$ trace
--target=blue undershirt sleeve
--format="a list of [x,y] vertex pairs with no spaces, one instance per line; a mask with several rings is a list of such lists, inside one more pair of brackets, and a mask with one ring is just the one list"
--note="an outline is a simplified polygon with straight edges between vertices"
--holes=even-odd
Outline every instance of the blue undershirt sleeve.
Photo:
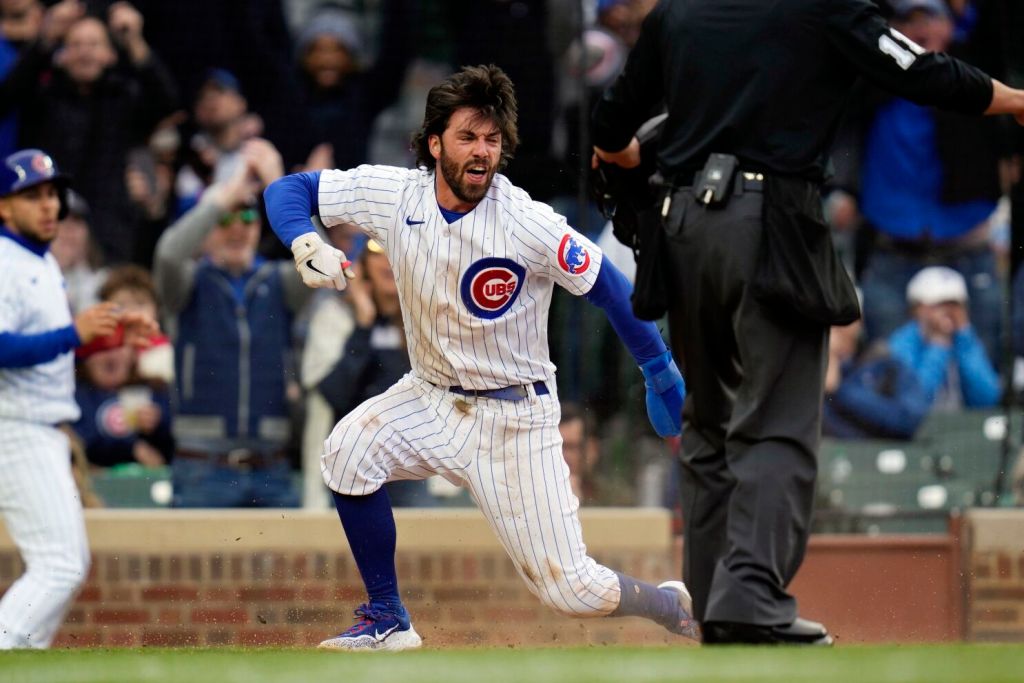
[[596,281],[584,298],[593,304],[603,309],[617,334],[632,354],[638,365],[642,365],[664,354],[667,348],[654,322],[640,321],[634,316],[630,300],[632,286],[627,278],[606,258],[602,262]]
[[66,327],[37,334],[0,333],[0,368],[25,368],[47,362],[80,345],[80,340],[73,324]]
[[271,183],[264,191],[264,197],[267,214],[272,228],[282,242],[289,247],[296,237],[314,231],[310,218],[319,215],[318,194],[320,171],[287,175]]

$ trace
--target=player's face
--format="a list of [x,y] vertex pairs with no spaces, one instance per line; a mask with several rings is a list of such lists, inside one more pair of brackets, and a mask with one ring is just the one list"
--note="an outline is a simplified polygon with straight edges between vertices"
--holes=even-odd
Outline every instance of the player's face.
[[[430,150],[441,170],[439,181],[439,198],[444,208],[456,211],[468,211],[482,200],[490,186],[500,161],[502,148],[501,134],[494,121],[481,115],[477,110],[470,108],[460,108],[452,115],[442,136],[430,136]],[[445,190],[450,191],[454,206],[445,205]]]
[[0,200],[0,220],[15,233],[38,242],[49,243],[56,237],[58,229],[58,214],[60,210],[60,199],[58,190],[53,183],[47,182],[23,190]]

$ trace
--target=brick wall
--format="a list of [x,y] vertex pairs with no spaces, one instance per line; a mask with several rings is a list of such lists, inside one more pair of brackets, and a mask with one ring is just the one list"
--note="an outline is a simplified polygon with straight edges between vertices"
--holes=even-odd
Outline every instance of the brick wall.
[[964,552],[968,569],[967,630],[969,638],[978,641],[1003,641],[1024,642],[1024,510],[976,510],[967,514]]
[[[90,511],[88,524],[94,559],[90,575],[57,639],[57,646],[145,646],[312,645],[352,624],[352,609],[365,599],[358,574],[334,515],[293,512],[168,512]],[[561,617],[544,608],[528,591],[477,511],[397,512],[399,531],[398,569],[403,596],[427,645],[498,645],[681,642],[659,628],[639,620],[577,620]],[[674,577],[668,515],[656,509],[584,512],[585,536],[594,557],[618,569],[655,582]],[[22,572],[21,562],[5,537],[0,539],[0,590],[4,589]]]
[[[86,515],[94,561],[90,576],[57,639],[60,646],[310,645],[352,624],[352,609],[364,599],[360,582],[335,516],[301,511],[157,511],[95,510]],[[980,640],[1024,640],[1024,567],[1021,562],[1023,511],[996,523],[974,516],[965,525],[963,555],[956,534],[912,537],[815,536],[793,588],[803,615],[827,623],[842,643],[950,641],[968,637]],[[397,510],[400,585],[419,631],[429,646],[484,645],[682,644],[686,642],[638,619],[578,620],[555,616],[531,595],[476,510]],[[585,509],[581,516],[590,554],[614,568],[654,582],[679,576],[679,547],[671,541],[669,516],[660,510]],[[0,591],[21,573],[21,563],[5,534],[0,530]]]

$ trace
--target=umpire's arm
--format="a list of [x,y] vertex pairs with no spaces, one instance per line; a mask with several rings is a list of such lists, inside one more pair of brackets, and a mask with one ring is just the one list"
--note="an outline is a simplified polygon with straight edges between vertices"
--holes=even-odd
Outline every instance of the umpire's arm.
[[974,67],[945,54],[928,52],[888,25],[876,6],[869,0],[831,0],[823,10],[827,12],[826,29],[832,43],[854,69],[873,84],[916,103],[968,114],[990,114],[1013,113],[1024,123],[1024,92],[1013,90]]

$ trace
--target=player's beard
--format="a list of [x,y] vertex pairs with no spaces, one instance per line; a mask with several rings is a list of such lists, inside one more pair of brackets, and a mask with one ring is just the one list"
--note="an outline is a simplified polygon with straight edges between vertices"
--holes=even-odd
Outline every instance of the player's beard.
[[[456,161],[447,156],[442,145],[440,160],[440,164],[443,177],[455,196],[461,201],[475,205],[483,199],[491,185],[495,171],[486,161],[473,160],[460,167]],[[463,175],[466,170],[474,165],[484,165],[487,175],[486,182],[479,184],[470,184],[463,181]]]

